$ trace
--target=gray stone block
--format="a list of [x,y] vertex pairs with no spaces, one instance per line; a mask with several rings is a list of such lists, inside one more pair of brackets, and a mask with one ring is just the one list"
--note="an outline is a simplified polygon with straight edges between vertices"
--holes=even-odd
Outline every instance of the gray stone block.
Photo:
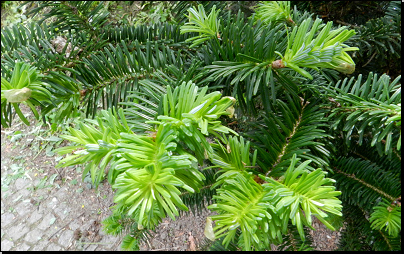
[[4,251],[9,251],[12,247],[13,249],[14,243],[6,239],[5,240],[1,240],[1,250]]
[[71,230],[66,230],[60,235],[58,243],[62,246],[66,248],[67,248],[69,244],[73,239],[72,236],[73,238],[73,231]]
[[10,229],[6,231],[7,235],[15,241],[22,237],[24,235],[29,231],[29,229],[25,224],[21,224],[16,226],[10,228]]
[[28,221],[30,224],[34,224],[38,222],[39,222],[43,215],[44,214],[41,214],[36,208],[31,214],[28,220]]
[[77,219],[73,221],[69,224],[69,228],[74,231],[75,230],[82,227],[82,223]]
[[93,244],[89,245],[86,249],[85,247],[85,251],[94,251],[97,247],[99,245],[95,244]]
[[[63,220],[68,216],[71,209],[66,205],[65,204],[61,204],[57,206],[54,210],[55,213],[59,216],[61,220]],[[66,214],[65,212],[66,210]]]
[[34,229],[34,230],[28,233],[27,234],[25,237],[25,241],[32,243],[36,243],[37,242],[42,238],[43,234],[43,232],[42,231],[38,229]]
[[57,199],[62,199],[66,197],[67,194],[66,187],[64,186],[60,188],[54,195],[54,197],[59,198]]
[[20,199],[26,199],[30,197],[32,192],[31,191],[26,189],[27,188],[24,188],[20,190],[15,194],[12,196],[19,197],[21,194],[22,198]]
[[41,222],[37,227],[38,228],[42,230],[44,230],[48,228],[49,228],[50,224],[50,220],[55,217],[50,213],[48,213],[48,215],[47,213]]
[[31,185],[31,181],[30,179],[18,178],[15,183],[15,186],[17,190],[25,189]]
[[29,202],[21,202],[17,205],[16,205],[15,209],[18,214],[22,217],[26,216],[27,215],[31,212],[32,206]]
[[23,243],[21,244],[14,249],[17,251],[26,251],[30,249],[32,247],[26,244],[27,243]]
[[15,217],[12,213],[5,213],[1,215],[1,225],[3,229],[6,225],[7,225],[11,223]]
[[50,243],[49,242],[47,239],[43,239],[41,240],[37,243],[34,246],[32,250],[35,251],[41,251],[45,250],[46,246]]
[[57,251],[61,250],[61,247],[53,243],[52,243],[45,249],[48,251]]

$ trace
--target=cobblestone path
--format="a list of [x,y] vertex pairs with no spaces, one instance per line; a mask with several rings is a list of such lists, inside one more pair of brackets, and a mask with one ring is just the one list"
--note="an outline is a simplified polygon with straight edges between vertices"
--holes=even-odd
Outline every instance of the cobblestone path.
[[[102,231],[101,221],[112,212],[109,208],[112,204],[113,192],[108,184],[101,185],[97,191],[86,186],[81,179],[81,173],[74,168],[55,169],[55,156],[47,156],[44,151],[38,153],[29,146],[30,136],[26,135],[17,142],[10,142],[9,131],[2,129],[1,144],[1,251],[37,251],[86,250],[90,251],[97,250],[120,250],[121,238],[107,235]],[[26,129],[21,133],[28,133],[30,129]]]

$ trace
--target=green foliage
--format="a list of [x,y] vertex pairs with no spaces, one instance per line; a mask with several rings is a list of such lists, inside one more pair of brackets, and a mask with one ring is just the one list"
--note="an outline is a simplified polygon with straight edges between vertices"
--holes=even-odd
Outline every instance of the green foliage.
[[401,150],[401,84],[398,83],[401,77],[400,75],[390,83],[390,77],[384,74],[378,79],[376,74],[370,73],[366,81],[362,85],[362,75],[359,76],[355,83],[353,78],[340,81],[333,87],[329,94],[340,106],[336,107],[333,112],[329,117],[335,120],[332,126],[335,130],[339,126],[343,126],[342,130],[347,131],[346,140],[348,146],[351,142],[351,137],[355,134],[359,135],[358,138],[359,145],[361,145],[365,135],[372,135],[371,146],[377,146],[379,153],[384,153],[390,156],[394,149]]
[[386,199],[382,199],[384,200],[378,204],[380,205],[374,207],[374,211],[371,215],[369,220],[372,224],[371,225],[372,229],[382,230],[385,226],[386,227],[388,234],[394,237],[397,237],[399,232],[401,229],[401,206],[391,206],[390,201],[389,203]]
[[[278,246],[278,250],[287,251],[310,251],[315,250],[310,246],[312,242],[311,235],[306,233],[306,235],[305,239],[303,242],[301,238],[300,239],[299,233],[296,227],[295,227],[290,224],[288,224],[287,233],[288,234],[284,235],[284,239],[282,243]],[[305,233],[307,229],[305,226]]]
[[288,96],[286,105],[285,101],[277,100],[276,111],[265,111],[264,117],[261,121],[253,122],[252,125],[254,130],[246,133],[253,140],[258,152],[258,163],[265,174],[276,177],[281,177],[290,163],[291,158],[295,155],[300,158],[312,160],[318,167],[326,167],[328,163],[329,152],[325,146],[325,139],[328,135],[321,127],[326,126],[325,111],[319,108],[318,101],[303,101],[300,99],[294,99]]
[[146,238],[151,236],[151,231],[143,229],[144,230],[137,230],[137,224],[132,217],[122,213],[119,214],[115,213],[102,221],[103,227],[103,231],[109,234],[117,236],[125,233],[123,232],[130,232],[124,236],[122,241],[121,248],[124,250],[130,250],[135,251],[139,250],[139,242],[146,239]]
[[282,234],[286,234],[289,218],[296,226],[303,241],[305,237],[302,225],[311,226],[311,212],[329,228],[334,229],[323,217],[327,217],[326,212],[342,215],[340,211],[342,207],[339,200],[334,196],[341,195],[339,191],[334,191],[335,187],[326,185],[335,180],[324,178],[324,172],[319,169],[310,173],[305,167],[311,162],[307,161],[294,168],[297,161],[295,154],[291,163],[282,180],[278,181],[268,177],[259,176],[267,182],[261,185],[254,181],[250,174],[236,170],[226,171],[218,180],[224,179],[222,187],[217,190],[218,195],[214,197],[217,203],[208,207],[217,211],[220,215],[212,216],[217,225],[214,229],[216,238],[227,236],[222,240],[225,246],[233,240],[237,228],[241,228],[241,234],[237,246],[242,246],[244,250],[250,250],[251,246],[257,249],[268,249],[271,242],[282,243]]
[[36,16],[42,9],[47,8],[51,10],[47,13],[43,14],[43,18],[39,21],[39,25],[40,24],[47,19],[52,18],[56,18],[56,22],[53,22],[53,27],[61,32],[65,30],[75,29],[78,30],[83,29],[87,29],[90,31],[94,31],[98,28],[104,25],[107,19],[109,12],[105,10],[104,6],[102,1],[97,2],[93,1],[80,1],[68,2],[64,1],[60,2],[52,1],[41,1],[43,2],[38,2],[38,6],[30,10],[26,15],[31,15]]
[[[53,131],[62,126],[70,126],[61,137],[71,142],[68,146],[58,148],[56,152],[65,156],[57,167],[84,164],[83,179],[89,176],[96,187],[105,179],[116,192],[111,216],[103,221],[105,233],[123,236],[122,249],[139,250],[139,241],[147,239],[160,222],[167,216],[174,219],[186,212],[200,210],[206,205],[218,213],[207,221],[206,231],[209,239],[202,248],[216,250],[271,250],[271,244],[280,245],[281,250],[310,250],[311,240],[307,232],[312,226],[311,215],[315,216],[331,230],[346,224],[341,240],[341,250],[401,250],[401,217],[399,204],[401,187],[401,86],[400,82],[401,42],[401,8],[398,2],[368,5],[386,7],[375,18],[370,17],[359,25],[346,24],[339,19],[326,22],[305,11],[311,5],[324,7],[341,6],[340,2],[297,4],[286,2],[262,2],[251,9],[256,12],[249,18],[244,2],[194,1],[147,4],[137,17],[142,17],[140,21],[153,20],[151,24],[139,23],[134,27],[135,20],[118,22],[109,12],[115,6],[109,2],[71,2],[45,1],[25,4],[29,21],[34,13],[41,21],[9,26],[1,30],[2,48],[2,126],[10,125],[14,111],[27,123],[18,106],[22,103],[29,104],[37,119],[50,122]],[[391,77],[382,73],[392,69]]]
[[130,235],[127,235],[123,238],[121,247],[123,251],[124,250],[136,251],[140,250],[139,247],[139,240],[134,237]]
[[184,142],[187,147],[192,150],[200,163],[204,158],[207,159],[209,155],[213,150],[203,135],[211,134],[220,138],[218,132],[226,134],[230,132],[235,133],[232,130],[222,125],[218,118],[222,115],[226,115],[230,114],[227,110],[234,102],[234,98],[227,97],[221,98],[221,94],[217,92],[206,94],[207,87],[202,88],[198,93],[198,88],[190,81],[179,86],[172,91],[170,87],[167,88],[167,93],[163,97],[163,114],[157,117],[163,124],[167,123],[178,130],[180,140]]
[[[268,231],[269,228],[275,229],[274,225],[276,221],[271,214],[274,214],[274,207],[268,202],[270,199],[269,193],[264,192],[261,186],[254,181],[249,175],[244,176],[242,173],[237,173],[227,178],[221,188],[217,190],[218,195],[214,196],[216,203],[207,207],[219,212],[219,214],[211,217],[217,223],[214,228],[216,239],[225,236],[222,243],[226,246],[232,241],[236,233],[237,228],[241,228],[241,234],[237,244],[243,244],[243,250],[251,250],[251,245],[261,249],[269,246]],[[272,231],[269,237],[273,239],[280,236],[280,232]],[[265,229],[263,233],[259,228]]]
[[339,250],[346,250],[350,251],[355,250],[369,251],[370,250],[378,251],[385,250],[401,250],[401,237],[391,237],[385,232],[379,230],[375,230],[371,229],[371,225],[368,220],[370,215],[365,211],[356,206],[353,206],[343,203],[344,208],[343,211],[346,223],[346,228],[342,232],[341,242],[339,244]]
[[285,21],[292,23],[294,23],[291,17],[290,2],[291,1],[261,1],[257,6],[255,11],[256,13],[255,19],[260,20],[266,24],[273,23],[275,23]]
[[182,26],[181,27],[181,33],[198,32],[200,36],[196,36],[188,39],[185,42],[194,41],[190,48],[194,47],[202,43],[207,40],[214,38],[220,38],[219,30],[220,26],[220,20],[217,19],[220,10],[216,12],[215,9],[215,5],[212,9],[209,15],[207,16],[203,7],[200,4],[197,11],[192,8],[189,9],[189,22]]
[[315,13],[321,17],[326,21],[332,20],[355,29],[356,35],[349,41],[350,45],[360,48],[360,50],[352,55],[356,64],[355,75],[364,74],[370,72],[387,73],[394,78],[401,74],[401,1],[377,1],[345,2],[341,1],[333,2],[324,1],[312,2],[300,1],[294,3],[300,10],[305,9]]
[[[288,38],[288,45],[283,56],[281,55],[283,65],[292,69],[304,76],[310,79],[313,79],[309,73],[301,68],[302,67],[312,68],[318,70],[318,68],[326,68],[335,69],[343,73],[353,73],[355,68],[354,62],[346,52],[348,51],[359,50],[359,48],[347,46],[343,43],[356,33],[352,30],[346,30],[347,27],[341,27],[331,31],[332,22],[328,22],[324,27],[321,23],[321,19],[317,19],[313,22],[312,18],[308,18],[299,25],[299,27],[295,26]],[[318,30],[322,27],[324,28],[320,31]]]
[[[118,190],[113,201],[129,207],[128,215],[131,215],[137,207],[141,207],[137,223],[140,230],[145,224],[149,228],[158,222],[158,219],[164,218],[166,213],[175,221],[174,215],[179,216],[176,206],[184,210],[188,210],[179,197],[180,192],[177,187],[181,187],[193,193],[198,186],[198,180],[201,181],[203,176],[200,172],[192,168],[192,159],[196,160],[188,155],[171,156],[170,154],[176,147],[176,143],[172,142],[175,138],[175,131],[169,128],[161,125],[158,131],[154,143],[152,137],[137,138],[136,136],[123,135],[132,142],[118,145],[118,151],[123,153],[118,165],[119,169],[126,169],[123,173],[118,176],[113,187]],[[145,214],[147,217],[146,222],[142,219]],[[194,187],[188,186],[187,182]],[[184,179],[189,180],[184,183]],[[196,179],[192,179],[193,175]]]
[[[114,152],[117,148],[118,141],[121,137],[122,133],[132,133],[129,128],[125,120],[122,109],[118,109],[118,113],[115,109],[110,109],[107,111],[101,111],[102,116],[97,117],[96,120],[91,120],[87,119],[88,124],[80,122],[79,123],[80,130],[69,127],[70,135],[61,135],[64,139],[72,141],[81,145],[61,147],[54,151],[60,154],[74,153],[60,161],[57,167],[88,163],[83,171],[82,177],[83,181],[89,171],[91,175],[92,183],[97,186],[105,177],[104,172],[108,174],[108,179],[110,183],[113,183],[117,175],[115,171],[111,169],[109,171],[107,168],[108,163],[114,158]],[[123,123],[123,124],[119,121],[119,117]]]
[[48,85],[41,81],[42,75],[37,71],[35,67],[32,67],[28,64],[21,62],[17,62],[10,80],[7,80],[1,76],[1,108],[2,112],[1,117],[1,122],[2,126],[7,127],[11,124],[12,120],[11,104],[20,118],[25,124],[30,125],[28,121],[20,110],[19,105],[21,103],[27,104],[31,109],[37,119],[40,116],[35,108],[35,106],[43,104],[50,103],[51,94],[48,89]]
[[[401,184],[396,180],[397,176],[390,168],[393,168],[391,164],[388,168],[384,169],[378,165],[367,160],[350,157],[347,158],[341,157],[332,164],[335,174],[332,178],[336,180],[336,188],[342,192],[341,198],[344,208],[343,212],[345,220],[348,224],[346,229],[343,233],[341,246],[346,245],[346,249],[367,250],[365,249],[380,250],[397,250],[401,249],[400,236],[396,234],[401,230],[401,224],[395,223],[401,220],[401,213],[395,212],[401,208],[396,208],[394,203],[401,193]],[[386,209],[391,205],[392,214]],[[391,230],[389,232],[384,230],[384,225]],[[390,220],[394,220],[392,223],[384,224]],[[388,159],[385,156],[384,160]],[[382,215],[382,218],[378,217]]]
[[381,168],[376,164],[366,160],[349,157],[348,158],[342,157],[334,161],[333,165],[336,174],[332,177],[337,181],[337,188],[342,191],[342,200],[355,205],[368,209],[376,204],[376,200],[380,197],[386,198],[393,201],[400,195],[401,188],[400,183],[392,181],[395,179],[395,175]]
[[266,177],[265,179],[268,183],[263,184],[264,190],[272,191],[275,195],[273,199],[275,208],[278,211],[284,209],[283,216],[292,220],[292,224],[296,226],[302,239],[305,238],[302,225],[311,226],[311,214],[315,215],[322,223],[332,230],[336,229],[324,219],[328,215],[324,212],[327,212],[341,216],[341,201],[336,198],[341,192],[335,191],[335,187],[328,184],[336,182],[330,178],[324,178],[325,173],[320,169],[310,172],[305,168],[311,161],[305,161],[296,168],[294,168],[297,161],[296,155],[293,156],[291,164],[281,180],[277,181],[271,178]]

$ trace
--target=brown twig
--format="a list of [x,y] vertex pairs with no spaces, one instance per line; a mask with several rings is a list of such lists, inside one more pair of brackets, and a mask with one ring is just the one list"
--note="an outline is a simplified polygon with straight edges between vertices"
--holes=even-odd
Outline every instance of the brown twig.
[[339,20],[336,20],[336,24],[337,23],[344,25],[349,26],[353,28],[359,28],[359,26],[350,24]]
[[376,52],[374,52],[370,59],[361,67],[364,67],[369,64],[376,54]]

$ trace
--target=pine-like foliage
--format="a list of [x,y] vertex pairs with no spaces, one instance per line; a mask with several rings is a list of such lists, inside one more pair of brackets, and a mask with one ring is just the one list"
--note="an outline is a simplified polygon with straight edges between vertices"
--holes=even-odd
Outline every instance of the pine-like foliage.
[[338,105],[329,117],[336,119],[332,126],[334,129],[339,125],[343,125],[342,130],[347,132],[345,136],[348,146],[351,141],[351,136],[357,134],[358,136],[358,144],[361,146],[365,135],[372,136],[371,146],[376,146],[379,152],[387,154],[391,156],[392,152],[397,153],[401,148],[401,84],[398,83],[401,77],[397,77],[394,81],[390,82],[390,77],[384,74],[378,80],[377,75],[370,73],[366,81],[362,84],[362,76],[360,75],[354,83],[354,77],[349,80],[345,79],[333,86],[334,91],[330,91],[330,95]]
[[[401,6],[396,2],[386,3],[386,9],[375,19],[369,18],[361,25],[339,24],[340,20],[325,21],[289,2],[271,1],[258,3],[252,8],[253,14],[230,11],[243,3],[212,1],[171,2],[178,24],[163,23],[116,26],[109,22],[110,14],[103,1],[45,1],[32,4],[27,15],[38,15],[40,22],[1,28],[1,45],[1,123],[3,127],[10,126],[15,114],[28,124],[19,107],[21,103],[29,106],[37,118],[51,123],[54,128],[66,119],[80,117],[61,137],[73,143],[56,151],[65,156],[57,167],[84,164],[83,178],[89,173],[95,186],[105,179],[115,191],[113,213],[103,221],[105,233],[123,236],[122,249],[138,251],[140,240],[150,237],[150,232],[167,216],[174,220],[185,212],[201,210],[207,205],[218,214],[207,219],[205,231],[207,239],[200,248],[214,250],[270,250],[272,245],[279,245],[281,250],[310,250],[311,240],[306,231],[312,227],[312,215],[332,230],[343,221],[345,226],[340,243],[340,250],[401,250],[401,68],[392,68],[392,64],[401,62]],[[388,64],[378,64],[386,57],[393,57]]]

